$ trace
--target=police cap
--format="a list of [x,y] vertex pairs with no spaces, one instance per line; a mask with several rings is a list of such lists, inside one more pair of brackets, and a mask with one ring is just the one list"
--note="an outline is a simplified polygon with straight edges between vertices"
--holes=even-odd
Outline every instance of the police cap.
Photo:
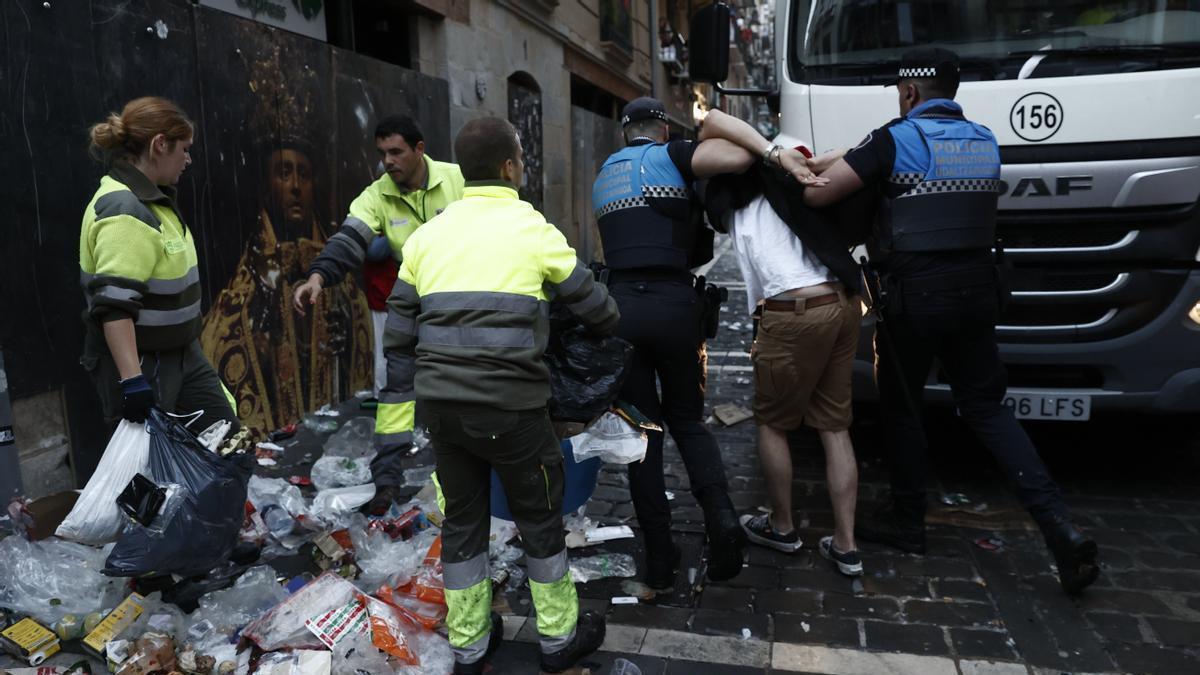
[[649,119],[658,119],[665,122],[668,118],[664,105],[657,99],[650,97],[640,97],[628,103],[623,109],[621,121],[622,127],[638,121]]
[[937,47],[921,47],[904,51],[901,56],[896,80],[889,82],[884,86],[893,86],[906,79],[934,79],[941,90],[952,91],[957,89],[960,77],[959,58],[955,52]]

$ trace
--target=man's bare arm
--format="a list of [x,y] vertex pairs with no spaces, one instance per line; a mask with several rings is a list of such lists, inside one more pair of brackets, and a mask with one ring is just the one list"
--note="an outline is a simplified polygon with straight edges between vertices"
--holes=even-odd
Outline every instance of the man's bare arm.
[[692,171],[697,178],[707,178],[721,174],[734,173],[742,173],[753,165],[756,159],[749,151],[727,140],[720,138],[712,138],[707,140],[703,140],[697,145],[691,161]]
[[855,171],[844,160],[840,160],[820,176],[828,181],[820,190],[806,190],[803,197],[805,203],[809,206],[818,208],[827,206],[840,201],[863,187],[864,183]]
[[[707,113],[700,135],[701,142],[711,142],[718,139],[723,139],[739,146],[752,155],[751,161],[763,156],[774,144],[767,140],[745,121],[727,114],[713,108]],[[779,151],[778,157],[779,165],[802,184],[815,187],[823,185],[824,181],[818,177],[808,168],[806,158],[798,151],[792,148],[784,148]]]

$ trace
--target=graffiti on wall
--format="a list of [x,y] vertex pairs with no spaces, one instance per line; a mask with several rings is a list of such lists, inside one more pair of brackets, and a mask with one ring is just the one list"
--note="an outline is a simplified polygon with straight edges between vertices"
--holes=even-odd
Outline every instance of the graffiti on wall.
[[542,135],[542,109],[541,92],[535,80],[528,73],[518,72],[508,78],[508,119],[516,128],[522,143],[524,154],[524,184],[520,191],[521,198],[529,202],[540,212],[543,208],[543,187],[544,181]]

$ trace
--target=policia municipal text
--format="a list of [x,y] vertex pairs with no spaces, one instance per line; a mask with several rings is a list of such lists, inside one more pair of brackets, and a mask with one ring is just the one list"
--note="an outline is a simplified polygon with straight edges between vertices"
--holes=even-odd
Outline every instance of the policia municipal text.
[[[307,305],[314,304],[324,286],[340,282],[346,275],[361,268],[377,237],[383,238],[398,263],[402,261],[402,249],[408,238],[423,224],[463,196],[463,177],[457,165],[434,160],[426,155],[423,135],[414,121],[404,116],[394,115],[382,119],[375,129],[375,144],[386,173],[368,186],[351,204],[344,223],[311,266],[308,281],[296,289],[293,300],[296,310],[303,315]],[[378,493],[366,510],[377,515],[382,514],[399,496],[396,491],[403,481],[402,452],[409,447],[413,402],[385,389],[380,392],[376,418],[376,456],[370,465]]]
[[864,187],[878,190],[882,200],[874,241],[869,242],[873,265],[882,275],[880,316],[876,334],[876,374],[889,447],[893,501],[873,518],[859,519],[856,536],[918,554],[925,551],[927,451],[919,409],[923,388],[935,356],[945,371],[960,415],[1002,466],[1022,502],[1038,524],[1057,563],[1061,584],[1067,593],[1077,593],[1098,578],[1097,547],[1071,523],[1062,497],[1026,432],[1002,401],[1006,388],[1006,374],[998,354],[994,325],[1004,296],[990,249],[994,242],[1000,168],[999,148],[991,131],[965,118],[962,108],[953,100],[959,85],[958,57],[951,51],[923,47],[902,54],[897,82],[901,117],[872,132],[863,143],[840,159],[836,153],[817,158],[813,165],[829,183],[820,190],[805,190],[805,202],[815,207],[830,204]]
[[[398,400],[416,401],[434,444],[437,480],[444,498],[443,563],[449,640],[456,657],[455,673],[482,673],[486,656],[498,646],[503,632],[498,616],[492,615],[488,549],[490,529],[490,472],[496,470],[521,535],[541,642],[541,670],[562,673],[604,642],[604,618],[592,612],[581,613],[570,575],[561,514],[564,482],[561,448],[548,417],[549,374],[542,358],[548,339],[548,301],[558,299],[596,333],[610,334],[618,319],[617,306],[553,225],[517,195],[523,176],[523,153],[515,129],[505,120],[488,117],[467,122],[454,143],[466,183],[463,198],[410,236],[404,246],[399,276],[390,299],[383,343],[388,361],[388,392]],[[404,417],[399,431],[411,432],[412,416]]]
[[176,207],[174,186],[189,163],[194,125],[177,105],[161,98],[145,97],[128,102],[120,114],[113,114],[90,129],[91,152],[109,168],[84,213],[80,236],[81,281],[87,304],[83,319],[87,329],[82,361],[99,393],[104,417],[111,422],[121,418],[142,423],[153,405],[169,413],[196,415],[186,426],[196,434],[229,424],[223,435],[233,434],[240,426],[229,395],[200,349],[201,293],[195,240]]

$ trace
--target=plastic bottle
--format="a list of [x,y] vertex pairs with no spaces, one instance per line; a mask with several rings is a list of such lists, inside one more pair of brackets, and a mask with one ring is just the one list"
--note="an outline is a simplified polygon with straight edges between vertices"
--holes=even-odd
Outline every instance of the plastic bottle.
[[271,535],[278,539],[282,538],[292,533],[295,527],[295,520],[288,511],[278,504],[266,504],[261,511],[261,516]]

